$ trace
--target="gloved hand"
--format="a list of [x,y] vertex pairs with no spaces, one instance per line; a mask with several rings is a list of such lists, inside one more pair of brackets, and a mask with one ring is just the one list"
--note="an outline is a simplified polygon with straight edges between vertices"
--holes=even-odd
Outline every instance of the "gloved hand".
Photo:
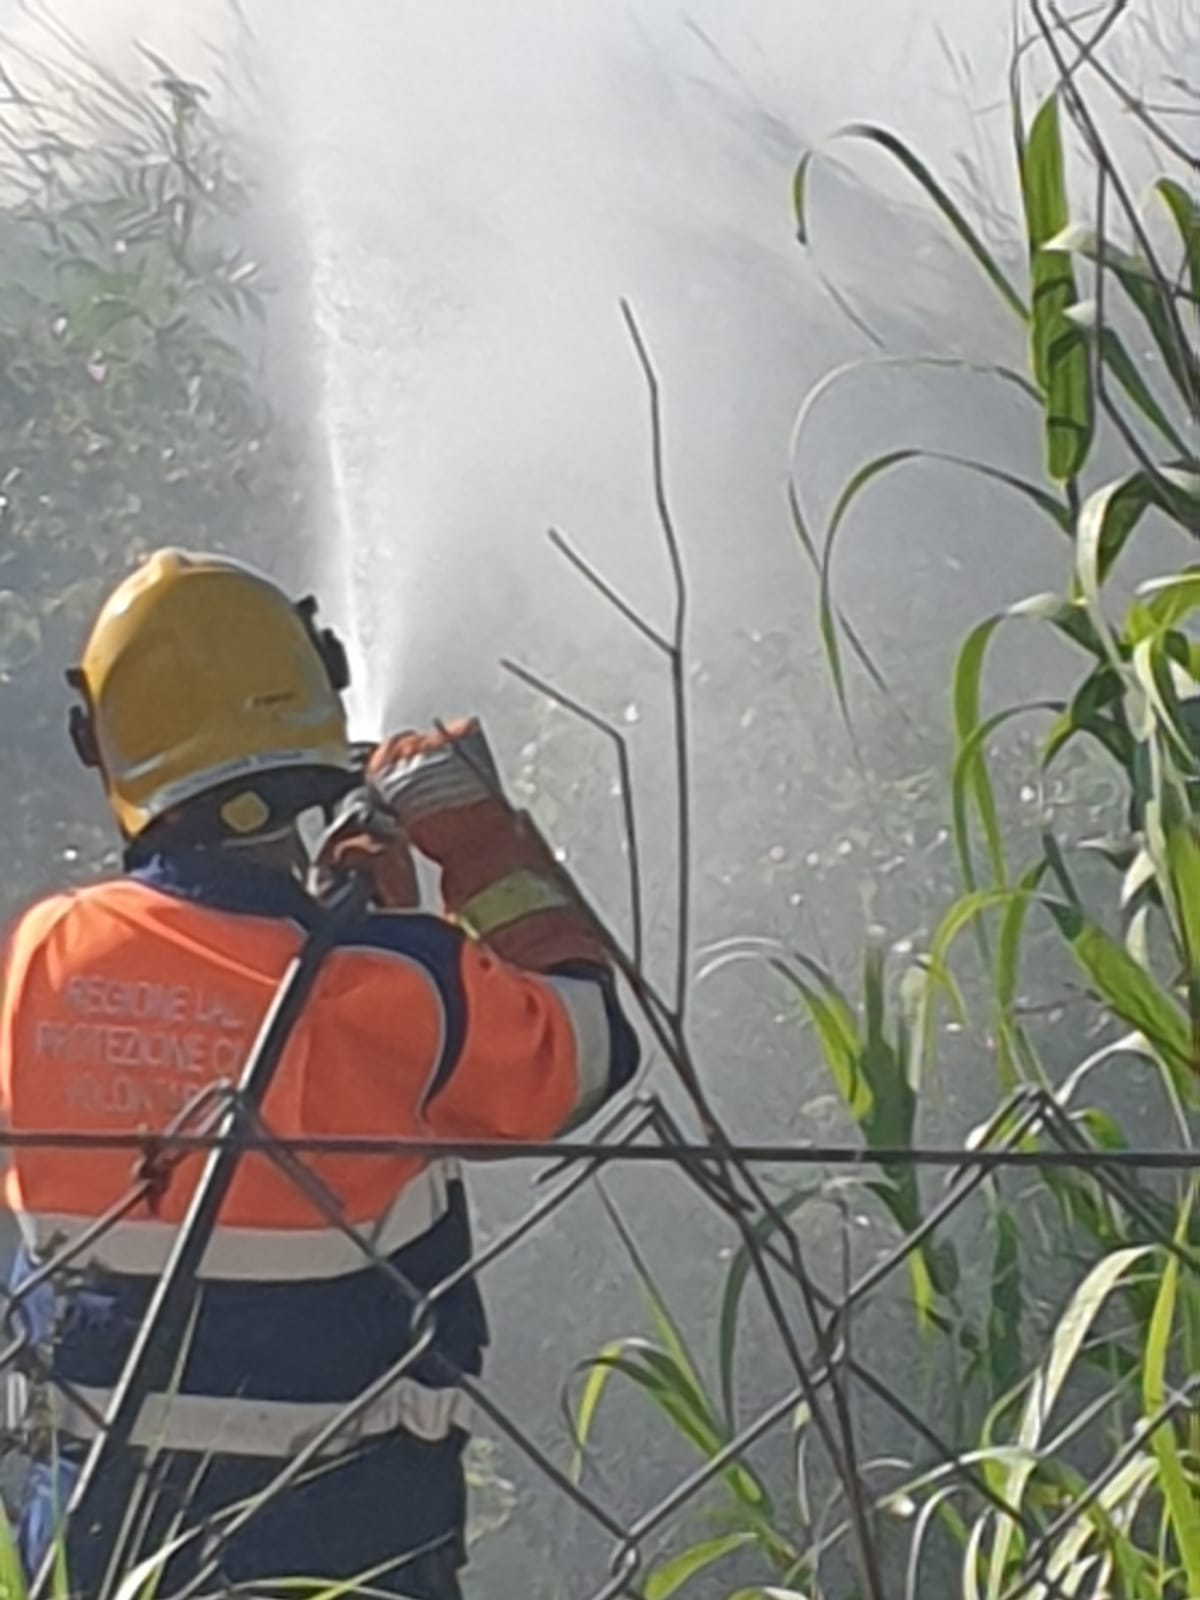
[[427,734],[407,732],[393,736],[376,749],[367,763],[368,783],[420,851],[441,865],[458,852],[466,841],[492,825],[512,826],[513,815],[504,796],[500,776],[489,745],[477,718],[459,719]]
[[577,961],[608,966],[607,950],[575,902],[551,853],[528,817],[513,810],[505,798],[497,765],[477,719],[460,719],[428,734],[404,733],[385,741],[372,755],[367,766],[368,783],[415,846],[442,868],[441,888],[446,910],[508,961],[536,969]]
[[415,867],[407,838],[391,810],[379,804],[368,787],[355,792],[345,800],[321,840],[315,856],[310,883],[311,891],[318,900],[326,900],[348,871],[360,873],[370,881],[372,905],[384,910],[408,910],[420,906],[420,894]]

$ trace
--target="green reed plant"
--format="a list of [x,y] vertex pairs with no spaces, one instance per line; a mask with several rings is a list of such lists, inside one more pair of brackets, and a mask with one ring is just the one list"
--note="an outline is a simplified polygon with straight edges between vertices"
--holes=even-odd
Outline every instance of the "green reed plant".
[[[978,622],[961,645],[952,677],[953,754],[946,795],[959,872],[920,958],[896,985],[887,983],[881,953],[869,945],[861,1002],[813,958],[751,940],[743,953],[768,962],[796,998],[835,1091],[870,1151],[913,1146],[945,1006],[987,1032],[1002,1108],[976,1140],[1012,1133],[1025,1156],[1055,1147],[1092,1158],[1089,1166],[1045,1165],[1031,1190],[994,1171],[983,1185],[992,1252],[982,1310],[963,1299],[951,1240],[923,1232],[907,1257],[914,1311],[955,1386],[953,1458],[904,1473],[902,1462],[866,1464],[899,1480],[873,1494],[881,1539],[900,1529],[905,1555],[888,1594],[927,1595],[951,1565],[962,1600],[1060,1596],[1185,1600],[1200,1592],[1200,1246],[1194,1181],[1094,1159],[1127,1152],[1131,1141],[1100,1092],[1105,1078],[1140,1062],[1151,1069],[1168,1142],[1190,1154],[1200,1087],[1200,656],[1193,632],[1200,588],[1189,545],[1200,533],[1200,196],[1194,191],[1198,157],[1150,115],[1098,52],[1126,8],[1115,4],[1076,24],[1034,0],[1011,78],[1012,151],[1021,201],[1022,236],[997,245],[920,154],[890,130],[855,122],[835,137],[881,149],[918,187],[1024,334],[1026,369],[977,363],[1041,414],[1042,464],[1023,473],[894,441],[855,468],[819,523],[793,474],[789,502],[796,534],[818,577],[819,625],[837,705],[852,722],[847,650],[877,686],[882,676],[834,586],[834,555],[867,492],[910,463],[930,458],[1021,497],[1064,549],[1063,593],[1034,596]],[[853,1595],[830,1558],[849,1534],[842,1489],[812,1517],[802,1449],[791,1482],[723,1474],[723,1534],[666,1550],[643,1584],[646,1595],[734,1595],[721,1567],[753,1551],[762,1576],[736,1597]],[[583,1378],[574,1422],[581,1450],[594,1430],[599,1401],[616,1376],[636,1386],[699,1454],[713,1458],[733,1434],[734,1369],[745,1262],[733,1261],[719,1311],[710,1387],[654,1282],[640,1266],[655,1338],[610,1343]],[[1031,851],[1005,821],[993,761],[1000,730],[1036,716],[1048,725],[1036,754],[1041,783],[1081,740],[1116,769],[1126,802],[1122,829],[1094,845],[1117,872],[1107,893],[1047,822]],[[1074,964],[1103,1040],[1063,1071],[1043,1060],[1018,1003],[1031,941],[1047,930]],[[1052,631],[1081,663],[1068,695],[987,708],[984,683],[994,641],[1014,626]],[[1108,92],[1134,107],[1162,166],[1143,210],[1103,134],[1093,99]],[[913,1166],[887,1155],[870,1184],[896,1237],[917,1235],[926,1214]],[[1180,536],[1180,565],[1114,605],[1115,581],[1141,532],[1155,524]],[[792,437],[793,461],[828,390],[875,366],[958,369],[975,364],[934,351],[916,358],[870,357],[832,372],[802,406]],[[812,246],[811,150],[796,169],[793,200],[801,244]],[[960,982],[962,934],[967,933],[984,984]],[[1029,79],[1048,65],[1054,86],[1028,110]],[[789,1198],[791,1214],[816,1201],[820,1185]],[[1030,1103],[1043,1109],[1034,1126],[1019,1123]],[[936,1538],[941,1577],[928,1565]]]

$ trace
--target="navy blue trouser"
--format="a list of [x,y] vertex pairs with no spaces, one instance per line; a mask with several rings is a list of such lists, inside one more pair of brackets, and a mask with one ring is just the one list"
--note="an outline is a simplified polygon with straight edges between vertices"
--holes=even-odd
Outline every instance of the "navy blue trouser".
[[[231,1585],[252,1583],[267,1591],[273,1578],[361,1579],[365,1587],[423,1600],[461,1600],[457,1574],[464,1561],[465,1489],[461,1458],[464,1435],[432,1446],[405,1436],[376,1441],[320,1467],[255,1513],[242,1531],[224,1541],[217,1512],[255,1495],[270,1483],[281,1463],[258,1458],[161,1454],[145,1467],[133,1498],[139,1507],[129,1524],[136,1533],[122,1561],[122,1571],[163,1546],[183,1527],[203,1530],[170,1560],[157,1591],[163,1597],[182,1586],[213,1553],[219,1558],[219,1577]],[[57,1464],[57,1473],[40,1466],[32,1475],[18,1535],[26,1570],[35,1571],[54,1536],[58,1510],[68,1501],[78,1466],[69,1448]],[[123,1527],[130,1510],[127,1496],[107,1507],[101,1492],[94,1515]],[[68,1574],[71,1541],[67,1534]]]

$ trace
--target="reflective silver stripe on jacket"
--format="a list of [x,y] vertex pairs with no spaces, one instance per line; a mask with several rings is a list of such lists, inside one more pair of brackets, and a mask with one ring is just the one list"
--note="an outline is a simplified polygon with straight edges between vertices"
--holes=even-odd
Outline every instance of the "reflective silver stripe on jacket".
[[[202,1278],[276,1283],[337,1278],[366,1268],[369,1260],[345,1233],[335,1228],[305,1229],[222,1227],[214,1231],[199,1272]],[[448,1210],[448,1185],[459,1173],[458,1163],[438,1160],[431,1163],[405,1186],[387,1212],[373,1223],[357,1224],[357,1230],[379,1253],[390,1254],[425,1234]],[[92,1264],[121,1274],[152,1275],[162,1272],[179,1231],[177,1224],[148,1220],[127,1220],[111,1227],[88,1248],[78,1266]],[[24,1213],[18,1219],[28,1247],[39,1260],[74,1241],[92,1225],[91,1217]]]
[[573,1127],[586,1120],[609,1095],[612,1048],[611,1031],[603,993],[599,983],[591,979],[548,976],[541,980],[553,990],[567,1012],[575,1036],[576,1101],[566,1127]]
[[[299,1452],[347,1408],[344,1402],[287,1402],[187,1395],[148,1397],[131,1438],[135,1446],[208,1454],[285,1458]],[[321,1454],[341,1454],[360,1441],[404,1431],[430,1444],[446,1438],[454,1428],[468,1428],[471,1402],[457,1389],[431,1389],[409,1378],[401,1378],[335,1436]],[[49,1396],[52,1423],[60,1431],[80,1440],[94,1438],[97,1428],[88,1412],[74,1399],[53,1388]],[[73,1394],[103,1416],[112,1394],[108,1389],[73,1386]]]

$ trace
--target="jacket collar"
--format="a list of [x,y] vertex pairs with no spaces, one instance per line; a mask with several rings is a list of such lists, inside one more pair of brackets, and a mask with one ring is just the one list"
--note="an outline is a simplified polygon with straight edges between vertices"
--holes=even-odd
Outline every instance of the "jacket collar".
[[133,846],[126,853],[126,871],[137,881],[165,893],[196,902],[214,910],[294,920],[308,930],[322,918],[321,908],[293,877],[252,862],[198,847],[150,853]]

